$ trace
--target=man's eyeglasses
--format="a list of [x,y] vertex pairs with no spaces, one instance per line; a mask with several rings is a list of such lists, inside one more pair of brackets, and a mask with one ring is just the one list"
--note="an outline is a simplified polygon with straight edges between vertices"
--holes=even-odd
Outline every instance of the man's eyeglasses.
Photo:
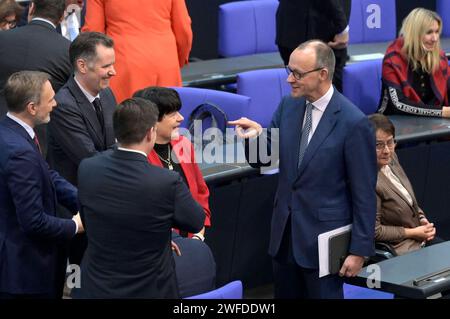
[[324,69],[324,67],[319,67],[315,69],[308,71],[302,73],[291,69],[290,68],[289,66],[285,66],[286,71],[288,75],[292,74],[296,80],[300,80],[308,74],[314,72]]
[[391,150],[393,149],[396,144],[396,140],[395,139],[391,139],[385,142],[381,141],[377,141],[376,144],[376,148],[379,152],[380,151],[384,150],[386,146]]
[[0,26],[3,28],[8,25],[9,27],[9,29],[11,29],[15,28],[17,23],[16,20],[3,20],[1,21],[0,22]]

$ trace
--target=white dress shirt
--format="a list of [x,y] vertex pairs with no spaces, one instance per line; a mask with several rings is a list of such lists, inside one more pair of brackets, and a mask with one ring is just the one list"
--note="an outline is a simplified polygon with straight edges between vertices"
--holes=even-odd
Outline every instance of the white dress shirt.
[[[323,115],[331,99],[334,92],[334,90],[333,85],[331,85],[327,92],[320,98],[319,99],[312,103],[308,101],[305,102],[307,103],[311,103],[313,107],[312,108],[312,125],[308,139],[308,145]],[[303,128],[305,122],[306,112],[305,113],[302,126]]]
[[130,149],[122,147],[119,147],[116,149],[127,152],[132,152],[140,154],[146,157],[147,159],[147,154],[146,154],[143,152],[138,150]]

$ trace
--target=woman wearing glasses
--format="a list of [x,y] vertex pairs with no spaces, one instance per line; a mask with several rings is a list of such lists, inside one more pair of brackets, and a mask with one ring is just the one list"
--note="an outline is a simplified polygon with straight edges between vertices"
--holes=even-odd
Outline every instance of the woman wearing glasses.
[[450,117],[449,96],[449,80],[450,72],[447,59],[440,47],[440,36],[442,29],[442,20],[435,12],[421,8],[416,8],[405,18],[398,38],[388,47],[383,61],[382,76],[382,97],[379,112],[386,114],[408,114],[424,116]]
[[12,29],[16,26],[16,22],[22,14],[23,8],[14,0],[0,0],[0,31],[4,31],[7,30]]
[[409,180],[402,168],[395,153],[395,128],[391,121],[385,116],[381,114],[371,114],[369,119],[374,128],[376,135],[376,149],[378,169],[378,178],[376,187],[377,199],[377,210],[375,232],[375,240],[390,244],[395,250],[398,256],[419,249],[433,240],[433,243],[440,241],[435,238],[436,230],[433,223],[429,222],[421,208],[418,206],[413,189]]

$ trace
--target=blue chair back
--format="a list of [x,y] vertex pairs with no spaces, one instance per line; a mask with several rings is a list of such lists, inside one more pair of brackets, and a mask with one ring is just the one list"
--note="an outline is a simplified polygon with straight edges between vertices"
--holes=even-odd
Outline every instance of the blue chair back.
[[377,111],[381,95],[381,89],[382,85],[381,81],[382,69],[382,59],[371,60],[347,65],[343,71],[343,94],[365,113],[368,115],[376,112]]
[[349,33],[349,43],[353,44],[360,43],[366,43],[392,41],[396,38],[396,9],[395,0],[351,0],[351,13],[349,23],[350,30]]
[[277,108],[283,96],[288,95],[291,89],[289,84],[286,82],[287,74],[284,68],[279,68],[275,69],[267,69],[244,72],[237,74],[237,93],[251,98],[249,110],[243,115],[259,123],[264,127],[268,127],[271,121],[273,114]]
[[236,94],[220,91],[200,88],[182,87],[173,87],[179,93],[182,103],[182,107],[180,112],[184,118],[182,125],[182,127],[188,128],[188,120],[190,115],[195,108],[201,104],[207,103],[211,103],[216,105],[225,112],[229,120],[234,120],[243,116],[249,108],[250,98]]
[[445,37],[450,37],[450,1],[448,0],[436,0],[436,12],[441,16],[443,23],[442,36]]
[[243,286],[241,280],[237,280],[229,283],[221,287],[211,291],[201,294],[185,298],[186,299],[243,299]]
[[348,284],[344,284],[344,299],[394,299],[394,295],[391,293],[384,292],[379,290],[366,288],[357,286],[355,286]]
[[276,11],[278,7],[278,1],[274,0],[251,0],[247,1],[230,2],[219,6],[218,27],[218,54],[224,57],[229,57],[254,54],[258,53],[275,52],[278,50],[275,42],[275,34],[276,30],[275,21]]

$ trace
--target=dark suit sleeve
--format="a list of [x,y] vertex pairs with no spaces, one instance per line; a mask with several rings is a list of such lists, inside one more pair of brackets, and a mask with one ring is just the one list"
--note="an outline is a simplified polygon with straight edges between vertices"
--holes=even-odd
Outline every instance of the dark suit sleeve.
[[345,159],[348,183],[350,184],[352,203],[353,218],[352,235],[350,250],[351,254],[362,256],[368,256],[373,255],[374,249],[374,241],[376,210],[377,205],[376,200],[376,191],[377,169],[375,146],[375,136],[366,117],[365,117],[350,129],[347,137],[345,141]]
[[49,169],[49,173],[53,182],[57,196],[58,202],[65,207],[71,212],[76,215],[79,209],[78,204],[77,193],[77,189],[71,184],[67,181],[55,171]]
[[204,226],[205,214],[202,207],[194,200],[189,190],[179,175],[173,185],[174,197],[174,227],[178,229],[193,233],[199,232]]
[[50,129],[52,135],[63,150],[74,164],[78,166],[82,159],[90,157],[95,154],[98,153],[86,127],[87,123],[85,123],[84,119],[77,106],[62,103],[51,113]]
[[343,0],[324,0],[320,1],[313,1],[317,9],[317,12],[321,13],[327,16],[333,23],[336,28],[336,34],[341,33],[345,29],[349,22],[349,14],[347,15],[346,11],[343,4]]
[[75,235],[76,227],[75,223],[71,220],[54,217],[44,211],[43,195],[45,192],[43,180],[45,177],[43,174],[39,159],[36,156],[33,151],[25,151],[13,154],[9,159],[7,165],[7,182],[16,210],[18,222],[25,233],[31,236],[35,236],[54,239],[70,239]]

